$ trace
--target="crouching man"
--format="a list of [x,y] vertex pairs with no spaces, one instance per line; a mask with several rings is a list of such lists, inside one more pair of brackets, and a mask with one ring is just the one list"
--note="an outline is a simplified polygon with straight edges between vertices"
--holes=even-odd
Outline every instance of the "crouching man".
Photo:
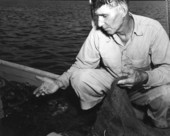
[[40,87],[35,90],[34,94],[37,96],[54,93],[60,88],[65,89],[70,85],[72,86],[80,100],[81,106],[83,110],[88,110],[92,108],[97,104],[101,102],[105,95],[110,89],[113,82],[118,78],[123,76],[124,78],[118,81],[119,86],[128,90],[128,96],[131,102],[137,105],[143,106],[148,105],[147,114],[152,120],[155,127],[162,128],[166,128],[170,126],[169,118],[170,116],[169,110],[170,104],[170,42],[167,34],[159,22],[153,19],[131,13],[128,8],[128,0],[92,0],[91,2],[92,12],[96,19],[94,21],[95,27],[93,27],[76,58],[75,63],[55,81],[45,78],[38,77],[44,82]]

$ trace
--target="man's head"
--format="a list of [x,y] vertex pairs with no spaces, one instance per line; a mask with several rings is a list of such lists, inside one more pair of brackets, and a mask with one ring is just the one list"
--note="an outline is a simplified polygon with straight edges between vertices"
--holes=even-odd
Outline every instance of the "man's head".
[[122,3],[128,4],[129,0],[90,0],[90,4],[92,5],[93,10],[95,10],[106,4],[111,6],[115,4],[119,5],[120,4],[124,4]]
[[128,10],[128,1],[126,0],[91,0],[91,6],[95,17],[97,17],[98,18],[94,21],[97,22],[97,26],[103,29],[107,34],[112,35],[117,32],[121,31],[122,26],[124,23],[127,16]]

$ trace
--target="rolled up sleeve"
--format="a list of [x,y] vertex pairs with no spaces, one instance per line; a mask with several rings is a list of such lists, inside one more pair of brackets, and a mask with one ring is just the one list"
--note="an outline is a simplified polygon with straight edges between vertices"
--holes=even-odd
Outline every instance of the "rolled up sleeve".
[[144,85],[147,87],[154,87],[159,86],[170,83],[170,43],[169,38],[167,34],[161,25],[160,26],[158,30],[154,36],[152,44],[150,51],[151,59],[151,61],[153,65],[153,69],[146,71],[148,74],[149,79],[148,80],[147,84]]
[[80,69],[97,68],[99,64],[100,60],[100,57],[98,49],[98,38],[96,34],[95,28],[93,28],[89,34],[83,45],[80,50],[76,58],[76,60],[74,64],[69,68],[71,69],[69,69],[60,76],[57,80],[61,81],[63,85],[63,86],[62,90],[63,89],[67,88],[70,84],[70,78],[73,72],[74,72],[79,69]]

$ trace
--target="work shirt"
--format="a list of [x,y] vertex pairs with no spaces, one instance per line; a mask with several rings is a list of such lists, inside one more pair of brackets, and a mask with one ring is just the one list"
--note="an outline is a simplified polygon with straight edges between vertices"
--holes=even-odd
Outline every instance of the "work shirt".
[[68,71],[63,73],[58,79],[62,82],[65,89],[69,84],[69,80],[72,73],[79,69],[94,69],[98,68],[103,67],[112,75],[116,78],[116,77],[121,76],[122,69],[127,68],[131,68],[145,70],[148,74],[148,82],[144,85],[147,87],[154,87],[159,86],[170,83],[170,43],[169,38],[166,32],[159,22],[153,19],[137,15],[130,14],[134,20],[134,30],[131,39],[124,45],[116,33],[112,36],[107,35],[98,28],[92,28],[92,29],[80,50],[76,58],[75,62]]

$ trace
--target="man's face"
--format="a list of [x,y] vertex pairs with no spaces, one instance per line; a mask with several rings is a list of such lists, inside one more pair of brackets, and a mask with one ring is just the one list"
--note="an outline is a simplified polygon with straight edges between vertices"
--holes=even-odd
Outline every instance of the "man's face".
[[112,35],[118,32],[119,32],[123,22],[123,14],[121,10],[120,11],[120,6],[116,6],[112,7],[108,5],[104,5],[102,6],[95,11],[95,13],[98,18],[97,23],[98,21],[98,27],[101,27],[107,34]]

